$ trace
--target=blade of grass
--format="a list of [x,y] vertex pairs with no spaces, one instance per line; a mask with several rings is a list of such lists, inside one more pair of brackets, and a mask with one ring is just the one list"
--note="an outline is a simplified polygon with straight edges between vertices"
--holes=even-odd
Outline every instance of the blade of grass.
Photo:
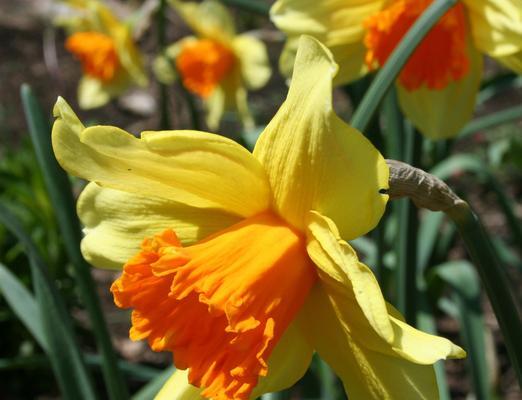
[[469,136],[474,133],[481,131],[484,131],[496,126],[512,122],[522,119],[522,105],[518,105],[477,118],[468,123],[460,133],[457,138],[458,141]]
[[71,188],[67,175],[59,166],[53,155],[51,143],[50,127],[32,91],[28,85],[22,85],[21,92],[25,113],[29,126],[29,131],[38,162],[41,167],[47,189],[52,202],[55,206],[55,212],[66,250],[74,268],[74,276],[83,302],[86,308],[98,346],[104,360],[102,369],[104,378],[110,398],[116,400],[128,398],[127,390],[122,376],[117,366],[117,358],[113,348],[105,320],[101,308],[93,279],[90,273],[90,267],[83,258],[80,251],[80,243],[82,236],[80,225],[75,212],[75,206]]
[[499,205],[503,213],[510,228],[514,240],[519,248],[522,248],[522,224],[515,212],[513,202],[506,193],[503,187],[493,174],[488,166],[477,156],[469,154],[456,154],[439,163],[436,167],[432,169],[431,173],[443,180],[447,179],[457,172],[464,171],[474,173],[486,182],[487,186],[493,190],[497,197]]
[[43,349],[47,351],[49,350],[46,340],[39,307],[33,295],[7,267],[0,263],[0,290],[3,294],[6,301],[16,315]]
[[470,370],[475,393],[479,400],[491,399],[491,390],[489,382],[488,366],[485,349],[485,339],[484,335],[485,329],[481,306],[480,291],[479,281],[473,266],[467,260],[456,260],[447,262],[439,265],[430,270],[430,278],[436,277],[450,286],[453,290],[452,297],[458,311],[457,317],[460,322],[460,330],[465,347],[468,354],[468,366]]
[[246,11],[254,13],[268,17],[269,15],[270,6],[269,5],[258,0],[220,0],[225,4],[229,6],[236,7]]
[[41,319],[43,337],[49,358],[63,395],[66,399],[95,399],[96,397],[88,374],[73,332],[72,322],[56,287],[48,275],[48,269],[36,247],[15,216],[0,203],[0,221],[24,246],[30,262],[33,285]]
[[516,301],[511,291],[511,285],[504,269],[499,263],[498,258],[492,246],[488,236],[477,217],[466,202],[462,202],[448,210],[447,214],[455,223],[469,253],[473,263],[476,267],[491,303],[503,335],[508,354],[519,381],[520,388],[522,385],[522,340],[520,334],[522,330],[522,324],[519,310],[517,308]]
[[[411,201],[405,199],[399,201],[397,209],[398,227],[398,239],[396,243],[397,265],[396,273],[397,275],[397,307],[404,315],[407,322],[416,326],[417,306],[417,256],[418,224],[418,210]],[[404,157],[405,161],[414,166],[418,166],[420,159],[420,155],[422,143],[420,135],[411,128],[406,131],[406,143],[404,151]]]
[[[165,14],[167,5],[167,0],[160,0],[156,16],[157,28],[157,38],[159,53],[163,54],[167,44],[166,41],[166,18]],[[171,126],[171,123],[169,111],[169,104],[168,89],[167,85],[159,82],[160,88],[160,130],[169,130]]]
[[457,3],[457,0],[437,0],[432,3],[408,31],[392,53],[385,64],[379,71],[352,117],[351,125],[360,131],[364,132],[383,98],[404,65],[415,49],[426,35],[442,16],[453,6]]

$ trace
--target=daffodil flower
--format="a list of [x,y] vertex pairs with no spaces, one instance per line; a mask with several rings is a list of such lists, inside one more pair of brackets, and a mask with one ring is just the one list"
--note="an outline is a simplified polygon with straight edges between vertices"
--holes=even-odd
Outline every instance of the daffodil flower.
[[203,99],[207,110],[207,125],[213,130],[217,129],[224,111],[237,111],[245,127],[253,128],[254,122],[249,110],[247,100],[247,90],[255,90],[265,86],[271,74],[266,48],[263,42],[249,34],[236,34],[232,17],[224,6],[213,0],[207,0],[200,3],[171,0],[172,5],[194,32],[196,36],[189,36],[173,44],[167,48],[164,55],[156,60],[155,65],[156,74],[163,83],[172,83],[176,77],[172,70],[173,65],[186,89]]
[[[405,114],[426,136],[434,139],[454,137],[472,117],[483,69],[483,53],[496,59],[517,73],[522,73],[522,8],[518,0],[463,0],[450,9],[426,36],[404,67],[397,80],[399,101]],[[271,10],[271,20],[289,36],[280,60],[281,69],[288,74],[292,67],[297,40],[302,33],[313,35],[330,48],[340,66],[340,71],[335,83],[340,84],[352,81],[383,65],[395,47],[414,22],[433,0],[367,0],[363,1],[343,0],[326,1],[294,0],[277,0]]]
[[228,138],[202,132],[188,131],[143,132],[139,139],[111,125],[85,128],[63,99],[59,99],[54,110],[53,146],[58,161],[68,172],[91,181],[79,198],[78,211],[86,231],[81,248],[86,259],[98,267],[123,268],[123,273],[111,287],[117,306],[133,308],[130,336],[133,340],[146,339],[154,351],[172,351],[177,371],[159,395],[168,398],[248,399],[290,386],[305,373],[315,349],[339,374],[351,399],[437,398],[437,387],[432,364],[440,359],[464,356],[464,351],[444,338],[425,334],[406,324],[400,314],[384,300],[375,277],[346,241],[372,230],[384,212],[389,171],[383,157],[363,135],[340,120],[332,110],[332,81],[337,69],[330,52],[312,37],[303,37],[300,44],[288,97],[260,137],[252,154]]
[[74,16],[56,20],[57,24],[65,27],[68,33],[65,45],[66,49],[81,62],[83,74],[78,87],[78,101],[81,108],[88,109],[99,107],[104,105],[111,99],[121,94],[133,85],[145,86],[147,81],[140,52],[135,46],[130,28],[127,24],[120,22],[117,18],[105,5],[95,0],[71,0],[66,3],[74,12]]

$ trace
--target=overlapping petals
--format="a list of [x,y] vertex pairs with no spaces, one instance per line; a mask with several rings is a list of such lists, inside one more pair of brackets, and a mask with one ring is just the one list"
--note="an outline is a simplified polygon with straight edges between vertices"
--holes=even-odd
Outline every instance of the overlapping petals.
[[[522,73],[522,10],[517,0],[508,0],[501,2],[491,0],[463,1],[466,18],[459,29],[465,29],[469,66],[468,71],[463,78],[456,79],[442,88],[432,89],[424,87],[414,90],[408,90],[398,84],[400,104],[405,114],[423,134],[433,139],[448,138],[456,135],[471,118],[482,74],[482,57],[481,52],[493,57],[516,72]],[[296,50],[296,40],[300,34],[310,34],[322,41],[331,49],[340,66],[339,74],[334,82],[339,85],[358,79],[369,71],[364,61],[366,50],[364,43],[366,33],[364,23],[371,17],[395,3],[381,0],[349,1],[336,0],[318,1],[277,0],[271,10],[271,20],[289,36],[280,60],[280,65],[283,72],[290,75]],[[390,40],[391,36],[387,26],[382,30],[383,40]],[[383,16],[383,26],[390,22],[384,21],[387,17]],[[426,60],[423,65],[428,65],[430,61]],[[404,24],[399,20],[398,24]]]
[[[396,311],[385,302],[374,276],[344,239],[351,239],[373,228],[383,213],[387,197],[381,190],[387,188],[388,170],[383,158],[360,133],[344,124],[332,110],[331,87],[337,68],[329,51],[313,38],[303,37],[300,43],[288,98],[262,134],[253,155],[230,140],[206,133],[190,131],[144,132],[139,139],[115,127],[84,127],[64,101],[59,99],[55,108],[56,121],[53,130],[53,146],[58,160],[69,172],[92,181],[81,196],[78,209],[88,233],[81,248],[88,259],[101,266],[116,267],[139,245],[138,236],[169,229],[163,234],[196,245],[185,249],[174,238],[169,246],[150,246],[129,261],[124,276],[114,286],[119,299],[132,304],[136,295],[143,306],[140,312],[140,337],[147,337],[154,327],[147,315],[155,301],[138,296],[140,271],[145,271],[151,283],[158,281],[167,292],[170,280],[187,292],[158,302],[164,307],[170,301],[181,314],[181,301],[197,302],[198,297],[187,285],[192,282],[198,287],[227,284],[229,292],[235,283],[224,275],[230,263],[207,263],[217,253],[221,259],[241,260],[245,268],[252,266],[252,253],[261,253],[257,247],[245,245],[257,237],[272,243],[261,222],[268,218],[267,228],[290,234],[294,240],[289,252],[279,243],[281,254],[271,254],[268,248],[263,257],[264,278],[256,276],[257,270],[240,270],[245,277],[254,276],[257,283],[271,275],[270,285],[277,285],[277,276],[267,260],[276,257],[279,266],[292,267],[296,277],[303,273],[293,256],[299,254],[299,264],[314,265],[312,283],[319,278],[300,311],[269,355],[267,376],[261,375],[251,397],[290,386],[304,374],[314,348],[331,365],[343,380],[349,397],[355,399],[410,398],[436,398],[437,390],[432,364],[439,359],[464,356],[464,352],[447,340],[422,333],[407,325]],[[166,385],[157,398],[200,399],[200,390],[188,384],[186,373],[177,371]],[[245,303],[252,304],[269,294],[248,292],[263,285],[247,285],[246,278],[237,280]],[[224,234],[239,238],[246,227],[256,233],[231,250],[237,240],[225,240]],[[165,344],[174,339],[158,334],[153,343]],[[185,327],[167,327],[164,320],[159,328],[174,332]],[[221,275],[205,278],[206,263],[210,274],[216,268]],[[219,316],[227,306],[216,303],[214,312]],[[161,261],[148,265],[145,255]],[[198,311],[204,318],[205,306]],[[176,342],[186,353],[185,344]],[[181,279],[187,273],[192,281]],[[201,252],[208,247],[215,253]],[[208,233],[213,235],[200,242]]]

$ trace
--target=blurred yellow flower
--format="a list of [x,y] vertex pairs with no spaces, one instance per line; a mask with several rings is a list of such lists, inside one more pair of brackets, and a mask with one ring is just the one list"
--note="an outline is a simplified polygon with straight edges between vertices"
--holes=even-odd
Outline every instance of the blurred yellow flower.
[[203,99],[207,110],[207,124],[213,130],[217,129],[224,111],[230,110],[238,112],[244,126],[250,129],[254,124],[247,102],[247,90],[254,90],[263,87],[270,77],[271,71],[265,46],[263,42],[249,34],[236,34],[232,17],[224,6],[214,0],[206,0],[200,3],[171,0],[170,3],[197,35],[184,38],[168,47],[163,57],[157,58],[154,67],[158,79],[164,83],[172,83],[179,76],[184,86],[190,91]]
[[124,269],[111,288],[117,306],[133,308],[131,339],[147,339],[154,351],[171,350],[178,370],[161,391],[158,398],[202,398],[243,400],[290,386],[305,373],[315,349],[339,374],[351,399],[438,398],[433,365],[439,359],[464,356],[464,351],[447,340],[420,332],[405,323],[401,315],[385,301],[371,269],[361,263],[347,241],[370,231],[382,217],[388,196],[381,191],[388,187],[389,172],[384,159],[365,137],[339,119],[332,109],[332,81],[337,69],[330,52],[312,37],[301,38],[288,97],[260,137],[252,154],[228,138],[203,132],[187,131],[142,132],[141,140],[111,125],[85,128],[63,99],[59,98],[54,109],[53,146],[57,160],[68,172],[91,181],[79,198],[78,211],[86,231],[81,250],[88,261],[101,267]]
[[[435,139],[455,136],[471,118],[481,80],[483,65],[481,52],[491,56],[518,73],[522,73],[522,8],[518,0],[463,0],[448,11],[428,34],[402,70],[397,83],[399,100],[405,114],[426,136]],[[291,72],[298,37],[302,34],[309,34],[317,38],[330,48],[340,66],[340,71],[335,84],[343,84],[359,78],[370,71],[383,65],[395,47],[420,14],[431,4],[433,0],[343,0],[323,1],[277,0],[271,10],[271,18],[278,28],[287,33],[288,39],[280,61],[281,68],[288,76]]]
[[84,75],[81,79],[78,88],[78,100],[81,108],[88,109],[103,106],[111,99],[121,94],[134,84],[143,86],[147,84],[142,58],[134,43],[130,27],[117,19],[107,7],[98,1],[94,0],[70,0],[66,2],[74,13],[66,17],[58,18],[56,22],[67,30],[68,36],[65,43],[65,48],[81,63]]

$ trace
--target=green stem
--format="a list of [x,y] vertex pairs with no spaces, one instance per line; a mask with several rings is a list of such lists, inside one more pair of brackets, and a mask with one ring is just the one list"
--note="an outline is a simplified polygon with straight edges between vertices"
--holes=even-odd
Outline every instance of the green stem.
[[473,120],[465,126],[465,127],[460,133],[457,140],[459,140],[479,131],[484,131],[496,126],[507,123],[522,119],[522,105],[518,105],[513,107],[502,110]]
[[351,125],[363,133],[366,129],[381,101],[408,59],[418,45],[440,18],[453,6],[457,3],[457,0],[436,0],[425,11],[409,30],[390,56],[385,64],[380,70],[363,99],[359,105],[352,118]]
[[[401,200],[398,207],[398,228],[399,232],[397,244],[397,307],[402,312],[409,323],[415,325],[417,313],[417,249],[418,213],[417,209],[411,201],[407,200]],[[421,138],[419,134],[412,129],[408,129],[406,133],[406,138],[404,158],[407,163],[414,166],[418,166],[420,158],[421,144]]]
[[269,15],[270,6],[267,4],[257,0],[221,0],[225,5],[236,7],[246,11],[262,15],[268,17]]
[[[166,47],[166,19],[165,15],[167,4],[167,0],[160,0],[160,2],[157,14],[157,37],[159,52],[161,54],[163,53]],[[160,87],[160,130],[169,130],[171,127],[171,123],[169,111],[169,107],[168,86],[162,83],[159,83]]]
[[117,360],[98,298],[96,288],[90,272],[90,266],[83,258],[80,251],[80,242],[82,238],[81,228],[77,217],[71,187],[67,175],[59,166],[53,155],[49,124],[29,86],[23,84],[21,92],[24,109],[29,126],[29,131],[34,147],[37,159],[42,171],[47,189],[55,210],[59,227],[64,239],[65,248],[74,268],[74,277],[91,322],[93,331],[104,362],[102,366],[103,374],[110,398],[115,400],[128,398],[128,393],[122,376],[117,365]]
[[463,202],[447,210],[447,214],[457,226],[472,260],[476,266],[493,308],[503,335],[508,354],[519,381],[520,388],[522,386],[522,324],[519,311],[510,289],[511,285],[505,271],[499,262],[496,254],[478,218],[467,203]]

